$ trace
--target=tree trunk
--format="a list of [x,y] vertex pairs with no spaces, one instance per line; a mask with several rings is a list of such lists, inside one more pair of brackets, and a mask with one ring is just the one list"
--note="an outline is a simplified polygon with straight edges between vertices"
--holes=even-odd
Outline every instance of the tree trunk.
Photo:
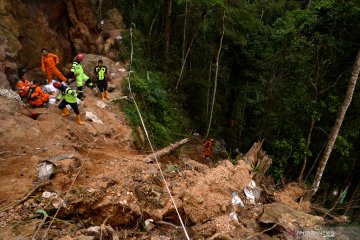
[[184,57],[184,61],[183,59],[181,69],[179,76],[175,89],[177,90],[180,82],[182,78],[183,73],[187,59],[196,36],[202,22],[205,18],[202,18],[202,19],[199,23],[191,40],[185,55]]
[[311,196],[315,195],[319,187],[322,176],[328,160],[332,151],[334,145],[347,110],[352,100],[352,98],[355,88],[359,73],[360,69],[360,49],[357,54],[357,55],[353,69],[352,74],[343,103],[340,110],[334,126],[330,135],[323,155],[318,168],[313,184],[312,188]]
[[212,70],[212,60],[210,60],[209,74],[208,79],[208,88],[207,93],[206,108],[206,118],[208,117],[209,111],[209,103],[210,87],[211,80]]
[[152,30],[157,18],[160,11],[161,5],[161,3],[157,11],[155,16],[152,21],[149,31],[149,36],[153,35],[152,34]]
[[182,62],[181,60],[182,65],[184,65],[185,59],[186,43],[186,32],[187,22],[188,8],[188,4],[189,3],[185,2],[185,12],[184,21],[183,34],[182,51]]
[[222,48],[223,39],[225,31],[225,20],[226,14],[225,16],[225,11],[224,9],[223,18],[223,28],[221,37],[220,42],[219,49],[217,54],[216,67],[214,83],[214,87],[212,103],[210,115],[209,123],[207,131],[206,138],[208,137],[210,131],[212,120],[214,106],[216,93],[217,85],[217,79],[218,75],[219,63],[220,55]]
[[[315,120],[316,119],[312,118],[311,121],[310,127],[308,133],[306,145],[306,147],[308,150],[311,142],[311,140],[312,132],[314,128]],[[305,151],[305,154],[302,167],[301,170],[298,180],[299,185],[301,182],[302,184],[303,174],[307,164],[307,154]]]
[[325,142],[322,147],[322,148],[319,152],[311,167],[306,176],[303,182],[305,182],[306,183],[308,178],[313,170],[317,164],[319,157],[320,159],[321,154],[325,148],[326,146],[326,142]]
[[170,40],[171,24],[171,20],[172,4],[172,0],[165,0],[165,8],[166,6],[165,12],[166,10],[165,17],[165,58],[167,62],[169,58],[169,56]]
[[149,163],[153,161],[155,158],[156,157],[158,159],[162,157],[163,156],[170,154],[170,153],[188,142],[190,142],[189,141],[188,137],[177,142],[154,153],[149,155],[145,158],[145,161]]
[[186,61],[191,49],[193,43],[196,35],[198,31],[198,29],[197,29],[192,38],[187,50],[186,54],[184,58],[184,62],[183,60],[182,65],[180,73],[175,89],[178,89],[179,84],[182,78],[183,72],[185,67]]
[[238,143],[239,148],[241,148],[242,142],[241,140],[242,136],[243,124],[245,116],[244,117],[245,113],[247,97],[248,82],[248,78],[246,81],[246,84],[244,96],[244,101],[242,109],[241,118],[239,133],[239,137],[238,141],[239,145]]
[[356,186],[349,202],[348,206],[347,206],[345,211],[344,214],[345,216],[349,210],[352,206],[353,203],[357,201],[355,200],[354,202],[354,200],[357,195],[358,189],[360,184],[360,180],[359,180]]

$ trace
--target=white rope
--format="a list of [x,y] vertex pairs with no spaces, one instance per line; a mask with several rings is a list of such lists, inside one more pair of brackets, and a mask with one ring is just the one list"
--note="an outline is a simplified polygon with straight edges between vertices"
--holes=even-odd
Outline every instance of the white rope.
[[141,121],[142,126],[145,132],[146,137],[149,143],[151,150],[153,154],[153,157],[156,161],[159,170],[163,181],[165,184],[166,188],[177,214],[182,227],[186,236],[187,240],[191,240],[188,234],[185,226],[182,219],[170,190],[167,182],[165,178],[159,162],[155,154],[155,152],[151,143],[148,132],[144,123],[143,118],[136,102],[134,97],[132,95],[130,80],[132,69],[131,70],[133,59],[133,49],[132,32],[132,28],[130,28],[131,52],[130,59],[130,63],[128,75],[128,88],[130,93],[130,97],[132,98]]

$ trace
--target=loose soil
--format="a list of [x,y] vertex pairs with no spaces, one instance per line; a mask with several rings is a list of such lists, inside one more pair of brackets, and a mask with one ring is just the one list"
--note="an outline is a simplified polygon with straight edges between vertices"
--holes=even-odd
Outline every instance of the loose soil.
[[[146,150],[138,151],[139,142],[135,142],[132,129],[127,123],[118,103],[127,100],[122,97],[121,85],[128,73],[117,71],[119,64],[106,59],[103,61],[114,75],[111,85],[110,101],[104,101],[107,106],[104,110],[97,106],[99,99],[94,90],[85,88],[86,99],[79,106],[85,125],[81,126],[76,123],[74,113],[66,117],[61,117],[56,106],[30,110],[41,115],[35,120],[27,116],[26,111],[16,100],[0,97],[0,235],[0,239],[32,239],[43,217],[35,211],[43,208],[50,216],[34,239],[42,239],[62,198],[66,203],[59,211],[48,233],[48,239],[100,239],[100,235],[105,239],[186,239],[156,163],[147,163],[143,160],[150,153]],[[235,239],[244,239],[265,229],[257,221],[263,211],[263,204],[250,205],[243,193],[251,178],[251,166],[240,160],[236,166],[226,159],[214,164],[204,159],[200,139],[194,138],[190,143],[182,147],[174,154],[160,159],[160,165],[183,221],[192,239],[206,239],[215,234],[222,234]],[[15,205],[14,204],[38,185],[38,168],[44,160],[69,153],[74,156],[56,162],[55,170],[48,184],[39,188],[24,201]],[[92,112],[102,120],[104,124],[94,123],[84,119],[86,110]],[[233,191],[238,193],[245,204],[245,208],[231,205]],[[86,54],[84,66],[89,66],[95,62],[98,56]],[[58,198],[52,200],[41,196],[46,191],[57,194]],[[280,195],[276,195],[281,203],[293,204]],[[237,213],[239,221],[232,220],[229,215],[232,211]],[[270,239],[269,235],[257,234],[258,239]],[[151,219],[153,226],[144,224],[146,219]],[[287,195],[293,200],[293,193],[281,193]]]

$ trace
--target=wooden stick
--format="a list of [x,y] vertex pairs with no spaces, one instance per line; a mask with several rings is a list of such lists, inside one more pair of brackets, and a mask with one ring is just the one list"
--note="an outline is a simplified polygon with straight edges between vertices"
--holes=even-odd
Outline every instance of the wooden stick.
[[48,217],[48,215],[46,214],[44,214],[43,218],[37,229],[34,234],[32,238],[32,240],[36,240],[36,238],[35,238],[37,234],[40,230],[44,224],[46,220]]
[[49,181],[45,181],[47,182],[43,182],[34,187],[28,194],[16,202],[8,205],[0,209],[0,211],[4,211],[8,209],[9,208],[14,207],[22,203],[28,199],[37,189],[44,186],[49,184],[51,182]]
[[178,148],[183,145],[190,141],[190,139],[189,138],[185,138],[173,144],[158,151],[153,154],[146,156],[145,161],[148,163],[150,163],[154,161],[155,157],[158,159],[162,157],[163,156],[170,154],[170,153]]
[[108,216],[101,225],[100,228],[100,240],[102,240],[103,234],[103,230],[105,227],[105,225],[106,221],[112,216]]
[[182,227],[178,226],[177,226],[171,223],[163,221],[158,221],[154,223],[162,225],[167,225],[172,227],[176,229],[180,229]]

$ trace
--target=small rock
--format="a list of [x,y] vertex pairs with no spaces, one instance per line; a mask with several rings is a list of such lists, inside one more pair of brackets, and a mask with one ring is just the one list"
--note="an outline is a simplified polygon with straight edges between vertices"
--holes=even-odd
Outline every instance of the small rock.
[[221,210],[223,213],[226,212],[226,207],[227,206],[223,205],[221,206]]
[[199,203],[200,203],[200,204],[204,202],[204,198],[202,196],[198,196],[194,199]]

